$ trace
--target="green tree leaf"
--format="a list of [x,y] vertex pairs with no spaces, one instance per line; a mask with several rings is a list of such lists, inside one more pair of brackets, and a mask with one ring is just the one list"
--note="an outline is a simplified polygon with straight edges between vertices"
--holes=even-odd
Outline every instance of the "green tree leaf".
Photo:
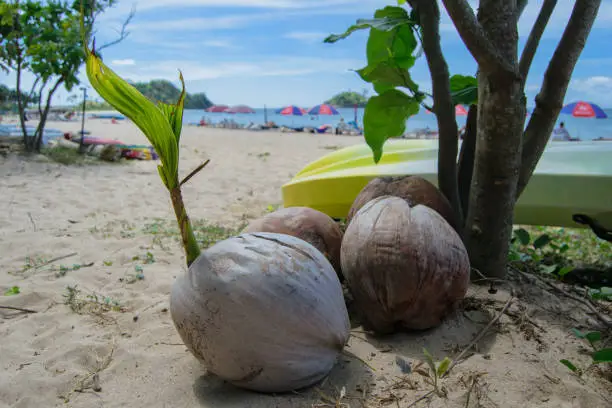
[[466,105],[476,104],[478,99],[478,85],[477,80],[474,76],[454,75],[450,78],[451,95],[455,105],[461,104]]
[[525,229],[521,228],[514,231],[514,235],[518,238],[520,243],[525,246],[529,244],[531,240],[529,233],[525,230]]
[[584,339],[586,336],[586,334],[582,332],[575,328],[572,328],[571,330],[576,337],[582,339]]
[[400,91],[395,89],[391,89],[384,92],[379,95],[371,97],[367,103],[364,115],[364,128],[365,138],[367,143],[373,151],[374,158],[374,162],[378,164],[383,152],[383,146],[388,138],[400,136],[404,133],[407,120],[409,116],[416,114],[419,110],[419,104],[417,100]]
[[355,24],[351,26],[342,34],[334,34],[330,35],[324,39],[324,43],[333,43],[348,37],[351,34],[356,31],[366,29],[376,29],[382,31],[393,31],[398,27],[404,25],[413,25],[416,23],[410,17],[404,8],[391,6],[384,7],[386,8],[376,10],[373,19],[358,19]]
[[611,363],[612,361],[612,348],[605,348],[596,351],[592,353],[593,364],[594,363],[596,364],[601,363]]
[[384,61],[372,67],[369,65],[357,71],[358,73],[364,81],[372,83],[375,89],[378,93],[382,93],[387,90],[397,87],[403,87],[414,91],[418,91],[418,85],[412,80],[408,71],[399,67],[391,61]]
[[594,332],[590,332],[585,335],[586,340],[590,343],[593,348],[595,348],[595,343],[599,342],[601,339],[601,333],[597,331],[592,331]]

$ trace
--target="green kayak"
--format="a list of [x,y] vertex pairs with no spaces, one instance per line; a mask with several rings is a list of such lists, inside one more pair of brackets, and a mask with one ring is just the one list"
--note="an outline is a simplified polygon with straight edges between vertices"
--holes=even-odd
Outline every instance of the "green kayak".
[[[573,227],[585,227],[572,220],[573,214],[584,214],[596,219],[607,228],[612,228],[612,142],[598,141],[594,142],[552,142],[546,149],[528,185],[518,201],[515,210],[515,224]],[[378,164],[374,163],[370,148],[364,143],[341,149],[326,155],[304,167],[296,176],[281,188],[284,207],[305,206],[319,210],[334,218],[345,218],[354,200],[363,187],[373,178],[385,176],[418,175],[437,185],[437,140],[419,140],[391,139],[385,144],[383,157]]]

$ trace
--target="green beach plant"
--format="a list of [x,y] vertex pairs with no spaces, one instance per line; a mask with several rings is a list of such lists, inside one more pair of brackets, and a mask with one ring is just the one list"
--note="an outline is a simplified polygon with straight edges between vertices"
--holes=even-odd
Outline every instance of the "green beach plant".
[[[328,36],[324,41],[332,44],[360,30],[370,30],[366,47],[367,66],[355,71],[363,80],[371,84],[377,94],[369,99],[364,112],[364,138],[372,150],[375,163],[381,159],[386,140],[404,134],[406,121],[423,106],[436,115],[439,133],[439,145],[437,166],[438,186],[451,204],[462,230],[462,234],[473,267],[489,277],[504,278],[513,223],[514,205],[528,183],[546,146],[562,106],[576,64],[584,48],[598,13],[601,0],[580,0],[575,2],[567,23],[543,76],[542,86],[535,100],[535,107],[526,125],[526,82],[543,34],[557,4],[557,0],[544,0],[523,49],[519,49],[519,22],[528,1],[479,1],[477,11],[465,0],[442,0],[442,4],[465,46],[477,64],[476,76],[451,74],[442,48],[441,7],[438,1],[424,0],[396,0],[394,5],[377,9],[372,18],[358,20],[343,33]],[[425,57],[431,76],[431,95],[421,89],[409,73],[421,55]],[[456,104],[470,105],[460,152],[458,143],[459,133],[455,111]],[[432,106],[425,105],[429,96]]]
[[206,165],[208,161],[199,167],[183,181],[179,183],[179,145],[182,127],[185,89],[182,73],[178,72],[182,86],[182,90],[178,100],[175,104],[168,104],[160,102],[155,104],[145,97],[135,88],[112,71],[95,52],[95,43],[91,50],[86,44],[86,72],[91,84],[100,96],[120,112],[132,120],[144,134],[152,145],[159,156],[161,163],[158,167],[158,173],[164,185],[169,192],[179,227],[188,266],[201,254],[184,204],[181,191],[181,185]]
[[[92,85],[102,98],[134,122],[152,144],[160,158],[158,173],[170,196],[180,231],[188,267],[173,283],[170,298],[170,312],[175,328],[189,351],[206,366],[207,371],[237,386],[261,392],[286,392],[313,385],[328,375],[348,341],[350,324],[341,284],[331,263],[317,248],[302,239],[279,233],[246,233],[223,240],[201,252],[182,198],[181,186],[206,165],[208,160],[179,183],[179,144],[182,126],[185,91],[183,76],[179,74],[183,90],[176,104],[153,103],[105,65],[93,46],[89,48],[89,41],[85,41],[87,75]],[[143,270],[129,279],[144,278]]]

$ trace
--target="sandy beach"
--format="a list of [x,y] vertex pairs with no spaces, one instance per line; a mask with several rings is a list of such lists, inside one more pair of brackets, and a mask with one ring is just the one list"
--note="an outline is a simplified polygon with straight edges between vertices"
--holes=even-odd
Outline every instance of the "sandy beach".
[[[207,408],[376,407],[406,407],[432,389],[421,374],[402,374],[398,358],[410,362],[414,369],[422,359],[424,346],[439,360],[459,354],[502,309],[510,295],[507,286],[490,295],[484,286],[472,286],[464,306],[438,329],[375,339],[356,326],[345,354],[327,379],[316,387],[285,395],[264,395],[238,390],[209,375],[181,343],[168,312],[170,288],[176,276],[185,272],[183,251],[176,237],[174,213],[153,161],[139,161],[66,167],[43,158],[0,157],[0,305],[31,309],[37,314],[0,308],[0,407],[203,407]],[[441,383],[446,393],[415,405],[437,407],[610,407],[611,383],[593,367],[579,378],[558,362],[565,358],[584,368],[591,358],[583,352],[585,344],[570,333],[572,327],[584,329],[597,323],[584,306],[548,293],[532,282],[514,282],[518,296],[491,329]],[[362,137],[184,127],[181,142],[181,175],[187,174],[208,158],[212,162],[182,189],[188,213],[204,232],[236,228],[266,212],[269,206],[281,205],[281,186],[309,162],[337,148],[362,142]],[[118,139],[132,144],[150,144],[130,121],[88,120],[86,127],[93,136]],[[66,131],[79,131],[80,123],[51,122],[48,126]],[[344,386],[346,396],[337,405],[321,397],[337,398]],[[2,296],[8,289],[19,286],[19,295]]]

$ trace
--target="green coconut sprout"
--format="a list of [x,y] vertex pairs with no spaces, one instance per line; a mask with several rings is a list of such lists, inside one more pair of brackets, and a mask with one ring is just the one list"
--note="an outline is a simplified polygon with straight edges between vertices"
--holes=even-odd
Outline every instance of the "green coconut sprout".
[[198,245],[182,199],[181,186],[185,182],[206,165],[208,161],[195,170],[181,182],[179,182],[179,144],[182,127],[184,102],[186,93],[183,77],[179,70],[179,76],[182,86],[182,91],[176,104],[168,104],[161,102],[154,104],[131,85],[110,69],[95,52],[95,41],[91,50],[88,45],[85,46],[86,58],[86,70],[88,78],[91,84],[101,97],[118,111],[133,121],[145,135],[154,148],[160,159],[161,163],[158,167],[158,171],[163,183],[169,191],[172,203],[181,234],[182,241],[186,255],[188,266],[200,255],[200,249]]

